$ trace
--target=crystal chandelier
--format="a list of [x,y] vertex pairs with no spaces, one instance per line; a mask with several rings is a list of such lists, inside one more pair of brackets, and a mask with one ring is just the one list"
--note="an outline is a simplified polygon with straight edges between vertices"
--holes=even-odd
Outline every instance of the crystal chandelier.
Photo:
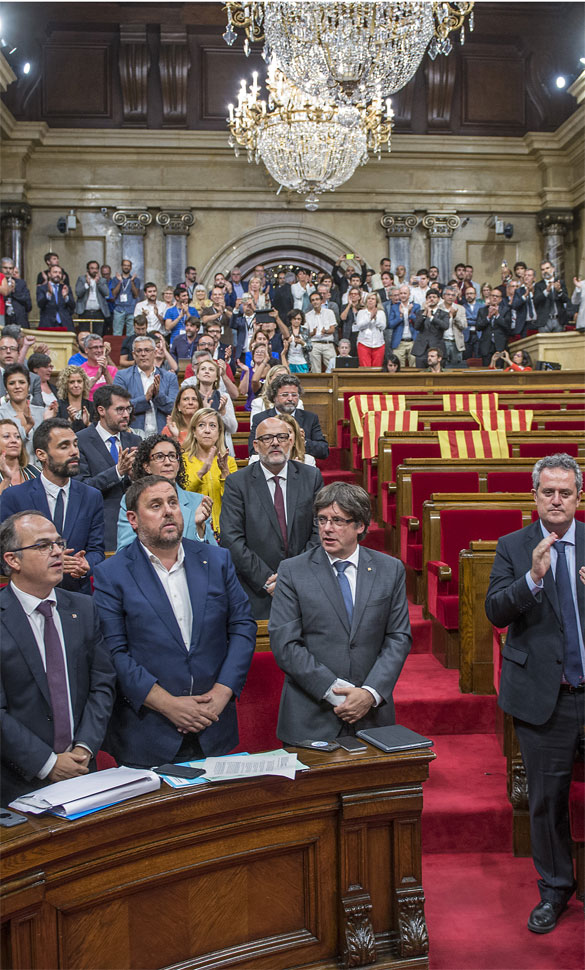
[[230,144],[239,155],[238,145],[246,149],[249,161],[262,161],[274,179],[282,186],[307,196],[305,204],[309,210],[317,209],[319,193],[333,190],[348,180],[359,165],[368,162],[368,150],[380,156],[384,144],[390,150],[391,121],[393,114],[389,101],[373,100],[367,105],[341,106],[312,99],[291,84],[272,61],[265,84],[268,94],[267,99],[259,99],[258,75],[255,71],[250,89],[242,80],[237,105],[229,105]]
[[227,1],[228,22],[224,39],[232,45],[237,37],[236,28],[242,27],[246,32],[245,51],[249,52],[250,41],[266,39],[265,57],[275,56],[281,68],[291,82],[313,96],[344,103],[358,104],[384,97],[404,87],[415,73],[427,48],[432,59],[439,53],[448,54],[452,48],[449,33],[460,28],[463,44],[465,19],[469,14],[469,28],[473,30],[473,2],[387,2],[380,0],[314,2],[307,0],[269,0],[265,2],[239,3]]

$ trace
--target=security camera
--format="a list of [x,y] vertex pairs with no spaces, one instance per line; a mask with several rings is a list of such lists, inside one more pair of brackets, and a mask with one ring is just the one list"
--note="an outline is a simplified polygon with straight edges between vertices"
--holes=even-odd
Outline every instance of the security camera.
[[67,230],[67,218],[64,216],[60,216],[57,221],[57,228],[60,233],[66,234]]
[[503,230],[503,233],[506,239],[513,239],[514,228],[513,224],[509,223],[505,223]]

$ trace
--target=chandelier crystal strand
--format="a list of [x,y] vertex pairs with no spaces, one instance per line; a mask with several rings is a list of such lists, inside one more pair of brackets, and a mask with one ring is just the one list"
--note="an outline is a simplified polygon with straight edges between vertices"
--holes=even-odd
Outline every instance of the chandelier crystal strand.
[[249,89],[242,80],[236,107],[230,104],[228,122],[230,133],[229,143],[236,151],[238,145],[246,149],[249,162],[261,159],[272,176],[280,185],[302,194],[309,194],[306,208],[315,209],[318,203],[316,196],[325,191],[332,191],[349,179],[359,165],[368,162],[368,150],[380,156],[382,147],[387,144],[389,151],[393,113],[389,100],[375,99],[367,105],[341,106],[309,98],[305,93],[294,87],[276,66],[273,59],[265,82],[267,97],[261,99],[257,71]]
[[246,48],[251,40],[266,40],[264,55],[274,54],[281,68],[295,85],[315,97],[325,98],[340,103],[362,103],[386,96],[404,87],[415,73],[427,48],[431,57],[449,53],[452,48],[449,33],[460,30],[463,43],[465,18],[469,16],[469,29],[473,30],[473,2],[388,2],[377,0],[313,2],[309,0],[271,0],[241,4],[227,1],[228,25],[242,26],[246,34]]

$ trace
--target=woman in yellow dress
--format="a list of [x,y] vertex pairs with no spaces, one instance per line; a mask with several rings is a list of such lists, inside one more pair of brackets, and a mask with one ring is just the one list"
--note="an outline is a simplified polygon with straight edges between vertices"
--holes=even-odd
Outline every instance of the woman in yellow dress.
[[183,445],[187,477],[186,490],[206,495],[212,499],[212,523],[215,534],[219,536],[219,524],[225,481],[228,475],[238,470],[236,460],[228,454],[224,436],[223,422],[217,411],[209,407],[197,410],[191,420],[189,433]]

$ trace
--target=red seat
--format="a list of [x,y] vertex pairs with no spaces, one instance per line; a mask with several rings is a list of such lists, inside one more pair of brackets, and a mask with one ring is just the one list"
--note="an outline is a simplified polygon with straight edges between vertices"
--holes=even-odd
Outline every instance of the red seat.
[[567,420],[544,422],[544,431],[578,431],[583,432],[585,429],[583,419],[567,419]]
[[[428,602],[429,612],[447,630],[458,630],[458,600],[459,552],[467,548],[472,540],[497,540],[502,536],[522,528],[522,511],[518,509],[448,509],[440,511],[441,559],[427,562],[428,590]],[[440,579],[440,573],[447,566],[451,572],[450,579]]]
[[239,736],[239,744],[235,751],[251,753],[275,749],[281,746],[275,732],[276,728],[280,698],[285,675],[277,665],[273,655],[270,651],[254,653],[246,682],[237,705]]
[[443,419],[431,420],[429,423],[429,430],[434,431],[445,430],[449,431],[464,430],[478,430],[478,423],[472,418],[462,418],[454,421],[450,421]]
[[516,493],[529,492],[532,490],[532,477],[531,472],[514,471],[512,472],[487,472],[487,492],[512,492]]
[[[439,442],[424,442],[418,443],[397,441],[392,443],[391,474],[390,482],[395,484],[398,466],[404,462],[406,458],[432,458],[441,457]],[[383,504],[382,515],[383,521],[392,526],[396,527],[396,495],[385,487],[383,491]]]
[[561,452],[566,453],[576,459],[579,457],[579,446],[577,441],[563,441],[558,439],[548,442],[538,441],[534,442],[518,443],[518,457],[532,458],[537,459]]
[[249,455],[248,448],[247,444],[235,444],[234,446],[235,458],[241,460],[248,459]]
[[[575,512],[575,519],[581,522],[585,522],[585,508],[578,508]],[[533,523],[539,517],[536,508],[532,512],[531,516]]]
[[412,515],[402,515],[400,523],[400,557],[404,563],[416,571],[421,571],[423,567],[422,524],[423,503],[434,493],[445,492],[479,492],[479,474],[474,472],[446,471],[444,472],[413,472],[411,480],[412,500]]

